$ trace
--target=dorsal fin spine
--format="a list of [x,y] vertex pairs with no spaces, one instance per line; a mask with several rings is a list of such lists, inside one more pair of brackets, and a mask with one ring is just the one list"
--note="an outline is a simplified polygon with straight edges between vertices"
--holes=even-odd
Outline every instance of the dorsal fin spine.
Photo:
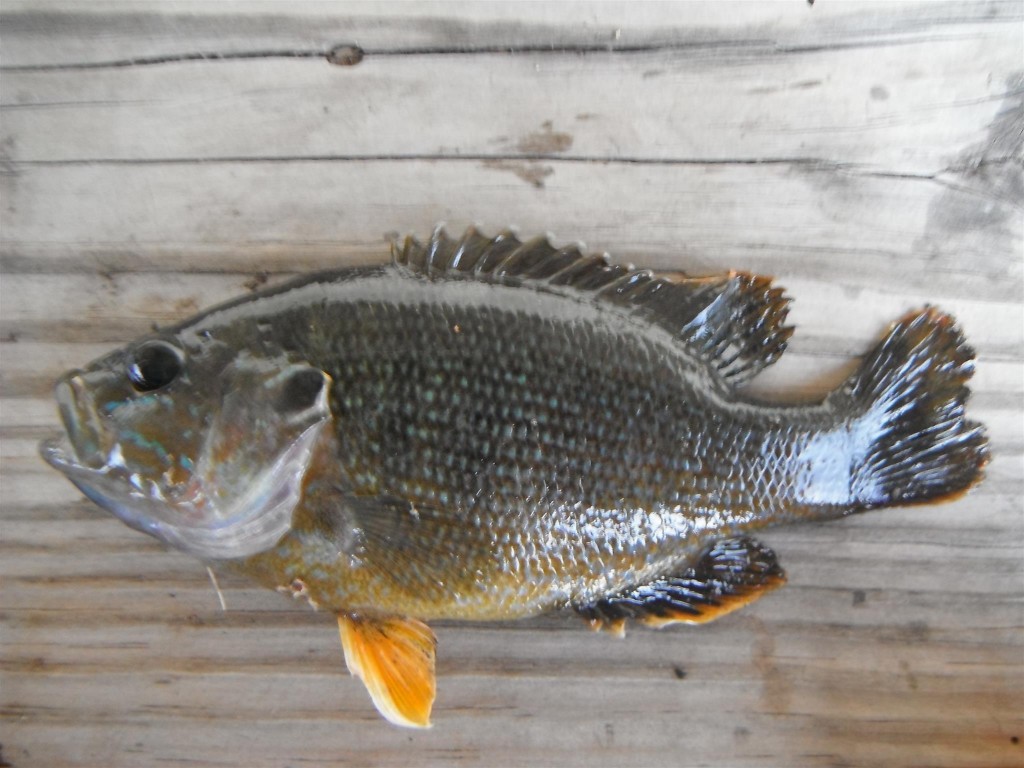
[[629,270],[621,277],[598,291],[599,296],[612,296],[617,299],[627,301],[636,300],[631,294],[648,283],[652,277],[648,270],[641,270],[626,268]]
[[527,270],[518,270],[514,269],[523,263],[527,262],[532,253],[539,248],[547,245],[547,241],[542,238],[536,238],[525,243],[511,251],[508,255],[495,266],[492,271],[495,276],[502,276],[516,274],[521,274]]
[[580,277],[596,267],[607,263],[607,258],[602,255],[596,255],[585,256],[581,254],[581,258],[575,262],[571,263],[550,278],[548,282],[555,285],[565,285],[574,284]]
[[574,247],[558,249],[552,253],[548,259],[539,262],[530,269],[526,277],[541,281],[550,282],[558,275],[574,263],[579,257],[579,251]]
[[396,265],[430,279],[460,278],[514,285],[526,282],[569,290],[630,311],[665,330],[718,371],[720,375],[735,382],[746,380],[776,360],[783,352],[793,329],[784,325],[789,303],[781,288],[774,287],[770,278],[737,271],[715,276],[693,277],[682,274],[660,275],[649,270],[614,264],[604,255],[584,255],[575,245],[556,250],[544,236],[523,242],[508,230],[491,239],[470,228],[457,240],[450,239],[442,229],[436,229],[426,247],[410,237],[402,249],[392,248]]

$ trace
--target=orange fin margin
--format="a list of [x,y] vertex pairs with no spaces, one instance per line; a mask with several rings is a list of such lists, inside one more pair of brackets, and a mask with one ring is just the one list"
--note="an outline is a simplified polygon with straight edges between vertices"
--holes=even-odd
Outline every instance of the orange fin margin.
[[575,610],[587,620],[591,628],[621,635],[626,619],[634,619],[648,626],[659,627],[677,623],[700,624],[715,620],[754,601],[785,582],[785,576],[772,550],[747,536],[718,540],[700,557],[694,566],[678,574],[636,587],[626,592],[603,598],[589,604],[576,606]]
[[346,663],[351,673],[362,680],[376,708],[384,718],[395,725],[418,728],[429,728],[431,711],[436,692],[435,665],[436,637],[427,625],[415,619],[402,617],[381,618],[338,614],[338,624]]
[[759,585],[739,594],[732,594],[715,599],[717,604],[704,604],[696,614],[685,611],[674,612],[668,609],[664,615],[648,615],[640,619],[644,625],[655,628],[660,628],[678,623],[693,625],[705,624],[714,621],[755,601],[777,587],[782,586],[786,580],[784,576],[776,576]]

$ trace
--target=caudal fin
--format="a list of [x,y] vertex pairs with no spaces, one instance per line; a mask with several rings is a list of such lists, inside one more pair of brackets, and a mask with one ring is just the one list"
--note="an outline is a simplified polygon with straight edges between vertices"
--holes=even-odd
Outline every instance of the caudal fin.
[[936,500],[960,495],[980,480],[989,456],[984,426],[965,418],[965,403],[970,393],[966,384],[973,373],[973,353],[952,317],[930,307],[900,320],[864,361],[863,365],[846,383],[839,396],[851,398],[855,409],[861,412],[874,437],[864,457],[851,478],[855,498],[866,507]]

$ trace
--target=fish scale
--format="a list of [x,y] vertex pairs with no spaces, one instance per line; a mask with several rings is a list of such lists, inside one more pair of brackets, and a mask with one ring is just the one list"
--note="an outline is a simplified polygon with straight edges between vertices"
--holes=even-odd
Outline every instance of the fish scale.
[[[770,418],[741,412],[735,425],[722,418],[715,398],[699,392],[681,364],[667,366],[657,343],[644,337],[626,337],[607,322],[553,324],[550,319],[487,307],[454,308],[441,303],[404,307],[362,301],[336,306],[323,322],[350,329],[342,345],[333,341],[326,350],[303,348],[304,358],[332,374],[338,449],[350,491],[354,496],[392,495],[421,508],[444,506],[480,526],[455,530],[461,566],[491,574],[530,574],[514,603],[524,613],[588,597],[595,589],[622,588],[646,573],[670,568],[692,557],[702,544],[693,535],[713,525],[731,533],[739,530],[766,501],[758,498],[767,488],[745,476],[755,469],[775,478],[774,486],[785,487],[789,470],[784,463],[751,468],[772,428]],[[382,603],[371,584],[338,573],[339,594],[324,598],[361,608]],[[416,616],[428,614],[423,597],[437,581],[459,582],[457,576],[424,567],[420,584],[408,583],[413,599]],[[509,529],[517,531],[507,550],[494,557],[493,532]],[[540,360],[559,361],[543,380],[547,384],[537,388]],[[457,587],[461,611],[477,583]],[[446,457],[456,457],[460,469],[449,469]],[[650,512],[659,512],[659,526],[650,525]],[[695,525],[695,516],[714,523]],[[365,595],[351,588],[361,582]]]

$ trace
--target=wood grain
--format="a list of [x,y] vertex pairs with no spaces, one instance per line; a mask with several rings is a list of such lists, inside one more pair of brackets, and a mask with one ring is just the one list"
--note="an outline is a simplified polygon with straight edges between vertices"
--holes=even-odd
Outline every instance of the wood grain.
[[[1019,2],[794,3],[436,4],[7,2],[0,12],[0,655],[0,761],[15,766],[285,765],[1024,766],[1024,205],[1024,13]],[[58,426],[48,388],[57,374],[197,309],[308,270],[382,261],[394,236],[427,233],[440,221],[494,231],[511,224],[651,267],[705,273],[734,268],[773,274],[795,299],[793,347],[752,388],[785,399],[818,397],[843,379],[869,344],[902,312],[933,302],[957,315],[979,357],[969,412],[988,426],[994,456],[982,487],[952,504],[894,510],[765,534],[790,575],[787,588],[709,627],[630,632],[623,642],[595,635],[559,616],[512,624],[440,624],[439,696],[431,732],[398,731],[378,719],[360,685],[346,674],[332,619],[239,581],[222,582],[228,612],[223,612],[202,566],[105,516],[37,458],[36,444]],[[346,44],[363,50],[357,65],[331,66],[328,54]]]
[[[295,157],[488,158],[555,156],[580,160],[729,161],[803,161],[842,156],[844,165],[890,172],[932,174],[956,163],[960,149],[984,141],[988,124],[1020,84],[992,78],[992,66],[1006,72],[1015,66],[1013,31],[1006,30],[994,40],[974,37],[909,41],[899,47],[815,50],[765,59],[751,50],[639,53],[629,56],[612,52],[587,54],[585,67],[572,55],[481,53],[470,68],[462,56],[367,56],[360,65],[343,71],[319,59],[230,60],[211,67],[189,62],[113,68],[102,78],[68,77],[68,69],[9,72],[3,79],[6,136],[14,158],[27,162]],[[642,144],[636,141],[638,127],[626,115],[644,115]],[[130,130],[110,132],[111,113]],[[483,85],[478,66],[491,73]],[[941,65],[922,65],[931,56]],[[890,73],[881,85],[879,71]]]

